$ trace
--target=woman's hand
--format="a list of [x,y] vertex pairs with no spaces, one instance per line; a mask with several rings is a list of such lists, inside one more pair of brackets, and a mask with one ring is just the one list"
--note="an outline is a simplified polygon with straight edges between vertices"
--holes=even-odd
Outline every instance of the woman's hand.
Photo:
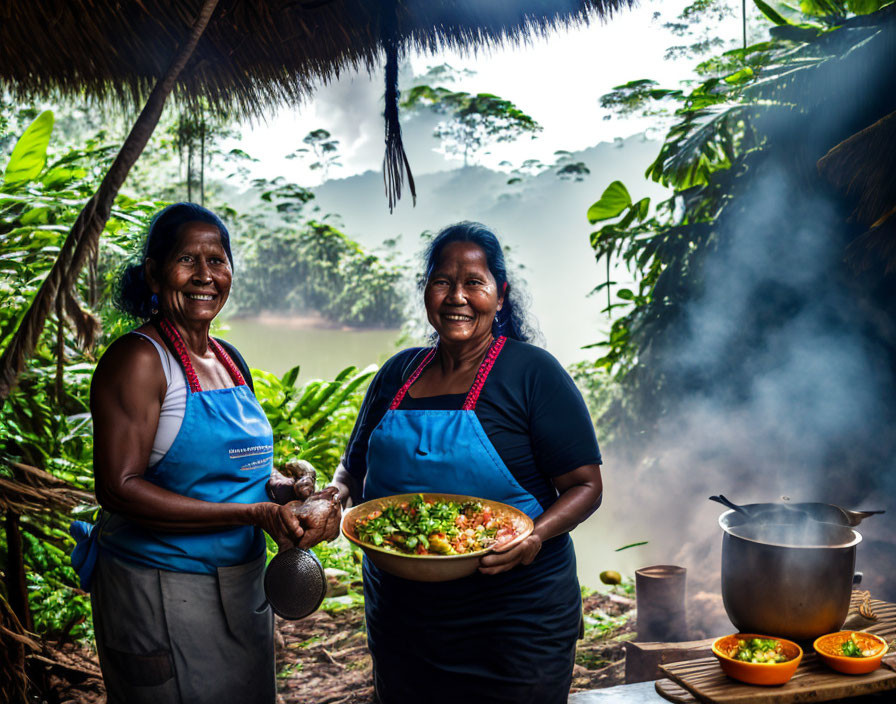
[[292,505],[300,502],[294,502],[282,506],[274,503],[263,502],[253,505],[254,511],[254,525],[258,526],[272,537],[281,550],[290,548],[297,544],[301,546],[301,542],[306,535]]
[[266,486],[267,495],[275,502],[279,504],[285,504],[297,499],[304,500],[311,496],[314,491],[316,482],[316,471],[310,463],[304,460],[291,460],[283,466],[287,476],[274,469]]
[[503,552],[494,551],[481,559],[479,571],[484,574],[498,574],[511,569],[519,564],[528,565],[532,563],[542,547],[542,540],[537,534],[532,533],[521,542],[510,549]]
[[481,559],[479,571],[485,574],[496,574],[513,568],[518,564],[528,565],[534,560],[540,550],[543,541],[568,532],[594,512],[601,503],[602,491],[602,483],[599,465],[585,465],[567,473],[554,477],[552,481],[559,494],[558,499],[543,513],[535,521],[535,531],[519,544],[505,552],[492,552]]
[[304,534],[299,544],[299,548],[308,548],[323,541],[330,541],[338,537],[342,514],[342,508],[336,487],[329,487],[312,495],[303,502],[295,501],[287,505],[301,524]]
[[296,478],[285,476],[275,469],[266,485],[267,494],[275,503],[283,505],[297,499],[302,500],[307,499],[314,491],[314,479],[310,476],[306,475]]

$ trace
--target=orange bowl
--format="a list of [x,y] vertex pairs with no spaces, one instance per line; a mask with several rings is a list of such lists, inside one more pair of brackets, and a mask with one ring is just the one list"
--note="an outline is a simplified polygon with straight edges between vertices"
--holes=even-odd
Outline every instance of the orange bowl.
[[[778,685],[783,684],[790,680],[800,663],[803,655],[802,649],[794,642],[777,637],[752,634],[737,633],[719,638],[712,644],[712,652],[718,659],[722,670],[730,677],[749,684],[760,685]],[[754,663],[737,660],[728,656],[726,652],[739,640],[748,640],[754,638],[773,639],[781,643],[784,654],[790,659],[780,663]]]
[[[846,630],[821,636],[814,641],[813,648],[824,663],[836,671],[847,674],[865,674],[875,670],[880,667],[882,659],[888,649],[888,644],[883,638],[867,632]],[[831,651],[839,650],[842,643],[849,639],[854,632],[863,639],[867,639],[870,647],[875,647],[871,644],[872,640],[878,647],[877,651],[871,656],[853,657],[835,654]]]
[[501,545],[501,550],[505,551],[515,546],[534,531],[534,523],[525,513],[514,507],[503,503],[471,496],[437,493],[419,492],[389,496],[371,500],[353,507],[343,515],[341,529],[344,536],[352,543],[359,546],[370,560],[379,568],[393,575],[414,581],[435,582],[448,581],[471,575],[478,569],[481,558],[494,550],[490,548],[468,553],[455,555],[418,555],[401,553],[364,542],[359,538],[356,528],[357,521],[372,511],[410,500],[419,495],[423,496],[424,500],[464,502],[474,501],[490,507],[496,514],[511,517],[517,528],[517,534],[509,541]]

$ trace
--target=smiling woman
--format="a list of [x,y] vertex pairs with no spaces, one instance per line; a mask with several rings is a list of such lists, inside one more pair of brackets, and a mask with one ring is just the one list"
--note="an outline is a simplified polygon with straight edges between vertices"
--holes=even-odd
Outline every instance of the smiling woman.
[[373,500],[405,493],[459,494],[509,504],[534,519],[534,531],[517,543],[480,558],[476,574],[445,582],[422,582],[391,575],[364,558],[364,587],[368,640],[374,661],[374,679],[378,700],[386,704],[411,704],[424,692],[432,704],[472,701],[482,704],[560,704],[567,701],[582,610],[573,549],[568,532],[596,509],[601,499],[600,455],[588,411],[571,378],[551,355],[528,342],[527,328],[508,283],[502,249],[493,232],[481,224],[465,222],[445,228],[434,240],[427,255],[423,294],[428,318],[437,333],[436,347],[405,350],[386,362],[371,384],[335,480],[342,500]]
[[120,306],[145,323],[114,342],[100,360],[91,385],[96,495],[103,509],[99,520],[72,555],[84,588],[91,592],[97,647],[109,702],[240,702],[270,704],[274,702],[273,615],[262,591],[266,531],[280,544],[306,547],[337,536],[340,511],[337,503],[323,521],[301,521],[296,512],[314,489],[296,484],[273,471],[273,439],[270,425],[252,391],[250,374],[237,350],[209,336],[209,327],[231,293],[232,267],[229,234],[223,222],[207,209],[184,202],[162,210],[152,222],[140,262],[126,269],[121,280]]

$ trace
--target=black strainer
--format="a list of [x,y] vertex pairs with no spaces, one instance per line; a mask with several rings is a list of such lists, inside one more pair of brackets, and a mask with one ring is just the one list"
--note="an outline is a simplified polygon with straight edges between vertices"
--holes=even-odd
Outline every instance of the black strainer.
[[326,594],[327,584],[323,566],[312,552],[294,547],[279,552],[267,566],[264,578],[264,588],[267,599],[275,613],[285,619],[296,620],[306,617],[318,609]]

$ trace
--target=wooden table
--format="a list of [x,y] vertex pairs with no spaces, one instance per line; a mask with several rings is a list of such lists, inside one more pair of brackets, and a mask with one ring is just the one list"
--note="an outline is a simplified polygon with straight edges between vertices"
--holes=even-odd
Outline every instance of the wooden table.
[[[896,653],[885,657],[883,666],[874,672],[859,676],[843,675],[827,668],[813,651],[806,651],[795,676],[783,686],[761,687],[743,684],[729,678],[723,673],[715,657],[704,657],[659,665],[659,670],[667,677],[656,682],[655,689],[662,697],[679,704],[706,702],[717,704],[789,704],[807,702],[840,701],[848,698],[885,692],[886,701],[896,701],[896,695],[890,690],[896,690]],[[858,593],[854,593],[849,616],[843,629],[866,630],[890,641],[896,638],[896,604],[875,600],[870,601],[877,618],[876,622],[865,619],[856,612],[859,602]]]
[[[655,687],[658,682],[650,681],[641,683],[623,685],[607,688],[575,693],[569,696],[568,704],[668,704],[667,700],[658,694]],[[893,700],[892,692],[849,699],[847,704],[891,704]]]

